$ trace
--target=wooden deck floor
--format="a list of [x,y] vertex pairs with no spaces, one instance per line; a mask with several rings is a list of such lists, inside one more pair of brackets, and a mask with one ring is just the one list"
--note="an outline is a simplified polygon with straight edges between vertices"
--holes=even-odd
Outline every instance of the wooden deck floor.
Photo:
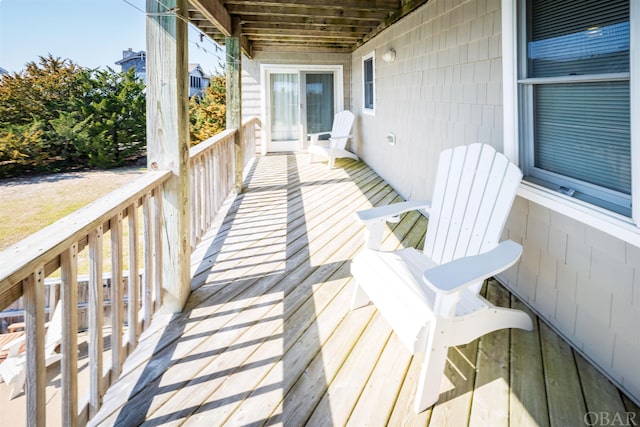
[[[126,361],[123,375],[106,393],[103,407],[90,424],[129,426],[139,425],[236,426],[258,425],[313,426],[371,425],[444,426],[484,425],[491,426],[583,426],[588,412],[605,412],[614,415],[633,411],[639,421],[638,409],[540,320],[534,332],[503,330],[486,336],[470,344],[451,349],[438,405],[416,416],[411,409],[421,357],[412,358],[372,306],[352,311],[348,309],[351,290],[350,261],[362,243],[362,229],[353,220],[353,211],[398,200],[397,194],[364,164],[339,160],[336,169],[328,171],[325,163],[307,164],[306,156],[280,155],[259,157],[250,174],[246,192],[231,202],[225,216],[193,255],[194,289],[183,314],[158,316],[132,356]],[[408,214],[388,232],[384,245],[388,249],[403,245],[420,245],[428,222],[417,214]],[[492,280],[485,289],[489,299],[502,306],[523,306]]]

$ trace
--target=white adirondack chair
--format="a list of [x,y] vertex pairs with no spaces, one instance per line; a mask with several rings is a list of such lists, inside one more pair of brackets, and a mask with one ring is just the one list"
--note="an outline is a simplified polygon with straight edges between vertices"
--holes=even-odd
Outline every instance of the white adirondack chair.
[[[345,149],[346,144],[351,135],[351,131],[355,117],[353,113],[347,110],[345,110],[335,115],[331,132],[308,134],[309,142],[308,150],[309,154],[309,163],[313,162],[316,156],[320,156],[328,159],[328,165],[329,169],[333,169],[336,158],[350,158],[358,161],[357,155]],[[329,139],[325,141],[319,140],[319,136],[330,134]]]
[[[23,389],[26,377],[25,367],[26,359],[25,353],[19,353],[26,336],[23,336],[5,345],[2,350],[9,351],[6,360],[0,364],[0,380],[5,382],[11,389],[9,398],[12,399],[21,393]],[[61,341],[62,337],[62,313],[60,301],[58,301],[51,319],[46,325],[45,344],[44,349],[45,365],[47,367],[61,359],[61,354],[57,352],[57,348]]]
[[[351,270],[356,281],[352,304],[352,310],[372,302],[412,353],[425,352],[413,410],[420,412],[436,403],[445,366],[448,347],[465,344],[487,333],[504,328],[532,329],[532,321],[528,315],[519,310],[496,307],[478,294],[484,280],[510,267],[520,258],[522,247],[511,240],[498,243],[523,173],[505,157],[488,145],[474,144],[443,151],[440,157],[432,203],[410,201],[357,212],[357,217],[366,225],[365,248],[354,258]],[[410,248],[387,252],[379,250],[385,221],[397,221],[398,215],[411,210],[421,210],[428,214],[429,223],[423,252]]]

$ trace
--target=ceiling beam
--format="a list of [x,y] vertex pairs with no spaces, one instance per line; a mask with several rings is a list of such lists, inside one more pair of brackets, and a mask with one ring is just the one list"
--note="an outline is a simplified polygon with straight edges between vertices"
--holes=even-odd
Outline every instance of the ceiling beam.
[[208,21],[212,23],[226,36],[230,36],[233,32],[231,16],[220,0],[189,0],[190,4],[202,14]]
[[381,23],[380,19],[358,20],[353,20],[336,17],[300,16],[288,16],[284,17],[280,16],[260,15],[245,14],[241,16],[242,25],[250,24],[254,24],[258,25],[262,23],[272,24],[277,23],[298,24],[308,26],[344,26],[366,28],[370,31]]
[[282,53],[291,52],[300,52],[329,53],[339,53],[348,54],[352,52],[351,46],[329,46],[323,45],[313,46],[301,44],[287,45],[283,44],[263,43],[253,45],[254,52],[284,52]]
[[287,18],[295,16],[300,17],[327,18],[355,20],[371,20],[379,22],[387,18],[392,11],[386,10],[358,10],[345,8],[335,9],[322,8],[316,6],[312,7],[308,7],[260,6],[249,6],[243,3],[238,5],[232,4],[228,5],[228,10],[231,15],[239,15],[244,22],[244,15],[265,15],[273,17],[285,17]]
[[334,10],[339,9],[357,9],[366,11],[377,10],[395,11],[401,7],[401,0],[326,0],[322,1],[314,0],[303,0],[299,1],[285,0],[224,0],[225,5],[245,5],[253,7],[258,6],[281,7],[302,7],[325,8]]

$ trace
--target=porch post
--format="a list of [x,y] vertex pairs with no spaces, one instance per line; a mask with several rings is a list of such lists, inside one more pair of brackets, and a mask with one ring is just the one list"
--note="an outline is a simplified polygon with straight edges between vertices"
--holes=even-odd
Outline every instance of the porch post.
[[164,184],[162,203],[162,248],[155,252],[162,257],[162,277],[154,279],[160,280],[163,288],[163,311],[180,312],[185,304],[190,291],[190,213],[189,158],[188,77],[188,31],[187,24],[188,0],[166,0],[162,2],[146,0],[147,17],[146,23],[147,73],[147,146],[148,166],[149,170],[171,170],[174,175]]
[[234,189],[237,194],[243,192],[243,137],[241,103],[241,72],[240,25],[235,19],[232,26],[233,31],[231,36],[225,37],[226,55],[226,125],[227,129],[236,128],[237,132],[235,140],[235,180]]

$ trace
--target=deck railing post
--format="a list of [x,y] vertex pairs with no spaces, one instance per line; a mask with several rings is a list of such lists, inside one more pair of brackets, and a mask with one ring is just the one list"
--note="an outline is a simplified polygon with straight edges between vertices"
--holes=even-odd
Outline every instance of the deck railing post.
[[165,258],[162,264],[162,305],[167,312],[181,312],[190,292],[190,199],[189,176],[188,57],[188,0],[167,0],[162,2],[146,1],[147,15],[146,37],[147,41],[147,141],[148,167],[152,170],[171,170],[173,174],[164,184],[162,193],[162,253]]
[[233,34],[225,38],[226,54],[227,58],[226,65],[226,127],[229,129],[233,128],[237,129],[234,146],[234,165],[235,169],[234,180],[234,191],[240,194],[243,190],[243,163],[244,157],[243,150],[241,96],[241,64],[240,31],[241,27],[238,21],[234,19],[232,27],[233,29]]

